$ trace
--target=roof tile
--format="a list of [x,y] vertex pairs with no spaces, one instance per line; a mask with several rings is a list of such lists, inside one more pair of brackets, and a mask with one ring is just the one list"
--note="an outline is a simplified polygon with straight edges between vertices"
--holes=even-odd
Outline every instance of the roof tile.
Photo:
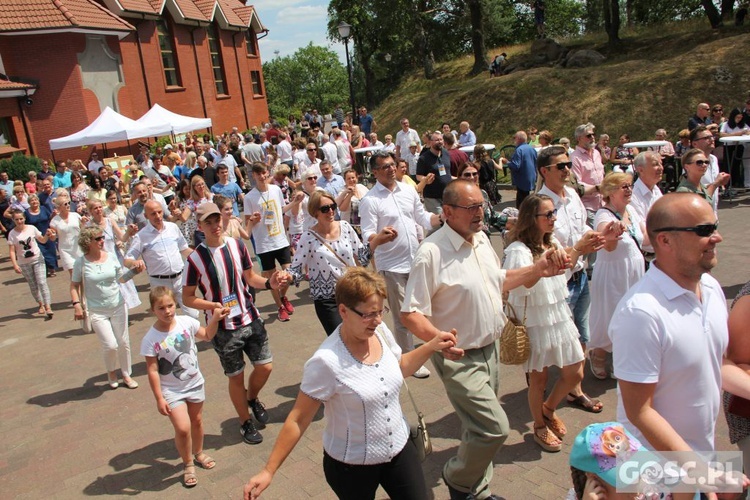
[[131,25],[92,0],[1,0],[0,5],[0,32],[33,30],[55,28],[91,28],[122,31],[130,31],[134,29]]

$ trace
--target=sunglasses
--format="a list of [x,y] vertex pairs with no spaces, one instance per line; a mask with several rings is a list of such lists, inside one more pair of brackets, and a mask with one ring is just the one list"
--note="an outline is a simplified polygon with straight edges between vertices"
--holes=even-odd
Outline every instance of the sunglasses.
[[705,166],[710,166],[710,161],[708,160],[697,160],[693,163],[695,164],[702,167]]
[[479,176],[478,172],[465,172],[460,176],[463,178],[474,178]]
[[588,138],[594,138],[596,137],[594,133],[592,133],[584,135]]
[[544,217],[548,220],[555,218],[558,211],[559,210],[555,209],[552,210],[545,213],[534,215],[537,217]]
[[551,169],[555,167],[559,170],[561,171],[567,168],[568,169],[572,168],[573,163],[571,162],[558,162],[560,163],[548,165],[547,168]]
[[719,224],[717,220],[717,222],[713,224],[703,224],[692,227],[667,227],[654,230],[655,233],[664,232],[692,232],[701,237],[708,237],[715,233],[718,229]]
[[105,236],[103,235],[96,237],[93,239],[98,242],[100,241],[104,241],[105,240]]
[[318,176],[309,176],[308,175],[307,180],[317,180],[318,178]]
[[333,203],[328,205],[322,206],[319,209],[320,212],[326,214],[337,209],[337,203]]

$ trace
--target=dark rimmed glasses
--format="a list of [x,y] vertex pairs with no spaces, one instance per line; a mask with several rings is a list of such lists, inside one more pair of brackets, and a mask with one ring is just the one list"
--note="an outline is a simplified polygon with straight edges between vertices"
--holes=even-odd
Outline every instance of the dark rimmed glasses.
[[561,171],[567,168],[567,169],[571,169],[573,164],[573,163],[569,161],[570,162],[560,162],[555,164],[547,165],[546,168],[553,169],[551,168],[556,168]]
[[653,230],[655,233],[664,232],[692,232],[701,237],[708,237],[714,234],[718,229],[719,223],[718,221],[713,224],[704,224],[698,225],[691,227],[667,227]]
[[319,209],[320,212],[326,214],[332,211],[336,212],[337,206],[336,202],[328,205],[322,206]]
[[378,318],[382,319],[385,314],[389,312],[388,306],[378,311],[371,312],[367,313],[363,313],[353,308],[347,308],[360,317],[364,321],[369,321]]
[[536,217],[544,217],[548,220],[551,220],[556,217],[558,210],[556,209],[552,209],[554,210],[548,211],[549,212],[539,214],[535,214]]

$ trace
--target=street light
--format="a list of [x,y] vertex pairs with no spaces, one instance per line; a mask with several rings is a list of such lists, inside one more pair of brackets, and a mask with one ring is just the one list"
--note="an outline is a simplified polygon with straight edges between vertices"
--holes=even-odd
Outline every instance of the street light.
[[350,57],[348,49],[348,42],[351,35],[351,30],[352,26],[343,21],[338,26],[338,30],[340,37],[344,40],[346,58],[349,89],[350,104],[352,111],[352,121],[355,122],[357,118],[357,115],[355,107],[353,83]]

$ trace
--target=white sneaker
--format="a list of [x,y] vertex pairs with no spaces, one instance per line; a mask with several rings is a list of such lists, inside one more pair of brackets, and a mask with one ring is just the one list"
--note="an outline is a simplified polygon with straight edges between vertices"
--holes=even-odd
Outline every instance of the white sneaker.
[[419,369],[414,372],[412,376],[419,379],[424,379],[429,377],[430,373],[429,369],[422,365]]

